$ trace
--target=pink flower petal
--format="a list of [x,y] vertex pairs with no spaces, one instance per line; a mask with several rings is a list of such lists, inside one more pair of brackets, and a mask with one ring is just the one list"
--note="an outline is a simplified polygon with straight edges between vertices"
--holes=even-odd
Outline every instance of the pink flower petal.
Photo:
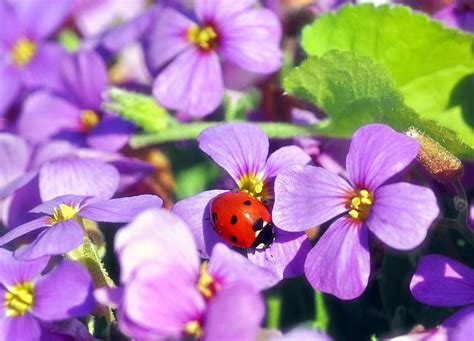
[[13,253],[2,248],[0,251],[0,283],[6,287],[11,287],[17,284],[29,281],[35,281],[37,278],[46,267],[49,261],[49,257],[45,257],[30,261],[21,261],[14,258]]
[[36,92],[27,98],[24,102],[18,124],[20,134],[33,143],[45,142],[59,132],[70,131],[80,131],[81,127],[81,123],[80,118],[81,114],[81,110],[73,104],[63,98],[53,95],[48,92]]
[[154,339],[179,338],[187,322],[200,320],[205,305],[204,300],[194,283],[187,278],[180,269],[172,266],[164,267],[154,263],[150,263],[140,266],[134,275],[133,279],[125,289],[123,308],[128,318],[140,326],[148,329],[154,336],[147,339]]
[[18,178],[24,174],[29,161],[30,153],[27,143],[21,138],[19,136],[7,133],[0,133],[0,191],[14,180]]
[[257,335],[265,310],[265,305],[263,300],[256,289],[245,283],[235,283],[222,290],[210,301],[204,322],[205,328],[204,341],[223,340],[253,341],[257,339]]
[[4,115],[20,94],[21,86],[20,75],[17,69],[4,63],[0,63],[0,92],[3,96],[0,96],[0,118]]
[[308,280],[316,290],[332,294],[341,299],[347,300],[357,298],[363,293],[367,286],[370,273],[370,255],[368,247],[368,235],[367,230],[364,226],[357,225],[349,218],[344,217],[335,221],[324,234],[307,256],[305,264],[305,273]]
[[42,320],[47,321],[65,320],[71,317],[84,316],[90,313],[95,308],[95,302],[92,295],[93,288],[93,284],[91,276],[85,267],[77,262],[64,260],[52,271],[39,279],[35,286],[35,301],[32,313]]
[[276,226],[284,230],[292,232],[304,231],[310,228],[321,224],[346,211],[346,192],[351,190],[351,186],[342,178],[320,167],[295,165],[287,168],[278,175],[275,181],[275,201],[272,213],[273,220]]
[[278,278],[273,272],[266,268],[257,265],[248,260],[247,258],[237,252],[230,249],[224,244],[219,243],[214,247],[207,269],[209,273],[220,285],[225,286],[229,285],[238,281],[243,281],[252,285],[255,289],[260,290],[268,289],[273,286],[278,282]]
[[268,152],[269,143],[268,138],[261,128],[248,123],[226,123],[209,128],[205,130],[199,135],[198,140],[200,149],[210,156],[215,162],[225,169],[234,180],[238,183],[241,178],[246,175],[263,175],[265,165]]
[[59,196],[72,194],[76,195],[91,196],[97,197],[103,199],[108,199],[112,197],[118,187],[119,179],[119,173],[114,167],[97,160],[91,159],[67,158],[62,158],[51,162],[43,166],[40,171],[39,178],[39,184],[42,201],[47,201],[55,198]]
[[158,16],[155,20],[155,24],[148,37],[148,45],[145,51],[148,63],[153,73],[157,73],[159,69],[180,53],[192,45],[187,40],[187,30],[195,24],[195,23],[179,12],[171,8],[159,9],[160,12]]
[[219,242],[226,242],[214,231],[210,218],[209,205],[210,201],[218,195],[225,192],[225,190],[213,190],[209,191],[206,191],[199,194],[179,201],[173,206],[172,211],[174,213],[184,220],[192,234],[196,243],[201,258],[209,258],[214,247]]
[[145,211],[139,215],[129,224],[118,232],[115,241],[115,249],[119,257],[121,265],[121,282],[127,282],[134,270],[140,265],[151,261],[164,267],[171,263],[174,267],[179,267],[180,271],[187,273],[189,277],[197,277],[199,269],[199,260],[194,240],[188,228],[185,224],[179,217],[164,209],[151,209]]
[[36,238],[33,242],[25,246],[21,247],[14,252],[14,257],[21,260],[34,260],[46,256],[63,255],[72,250],[78,247],[83,243],[84,237],[84,229],[76,220],[65,220],[43,230]]
[[160,104],[168,108],[183,111],[192,116],[197,117],[203,117],[214,111],[220,104],[222,100],[224,92],[223,80],[221,66],[217,54],[213,52],[205,53],[201,51],[196,47],[192,47],[181,54],[162,71],[155,80],[153,87],[153,94]]
[[241,0],[237,1],[231,0],[198,0],[194,2],[194,8],[197,16],[201,22],[209,21],[223,23],[230,17],[237,15],[251,7],[256,4],[256,0]]
[[304,262],[308,253],[312,247],[310,242],[305,233],[289,233],[275,228],[275,240],[269,248],[262,250],[253,250],[246,252],[249,260],[258,265],[272,270],[279,279],[299,276],[304,273]]
[[410,289],[415,299],[426,304],[437,306],[456,306],[474,303],[474,270],[462,264],[447,257],[438,255],[430,255],[421,258],[416,271],[410,283]]
[[80,216],[98,222],[123,223],[129,222],[133,219],[140,213],[147,209],[154,208],[158,208],[162,206],[163,202],[157,195],[139,195],[135,196],[113,199],[91,203],[85,207],[80,212]]
[[405,168],[416,158],[419,148],[419,144],[415,139],[399,133],[388,126],[380,124],[371,124],[361,127],[354,133],[346,161],[346,168],[351,180],[356,187],[362,188],[373,191],[394,175],[400,172]]
[[439,210],[436,198],[431,189],[407,183],[397,183],[380,187],[375,191],[374,198],[374,203],[367,221],[368,228],[384,243],[394,248],[401,250],[408,250],[416,247],[422,243],[426,236],[429,228],[438,215]]
[[99,54],[91,50],[84,50],[76,53],[65,58],[61,66],[61,73],[64,90],[67,96],[72,96],[76,105],[82,109],[95,110],[99,110],[102,102],[102,94],[106,89],[108,83],[107,66]]
[[266,178],[273,178],[277,176],[281,171],[287,167],[295,165],[306,165],[311,161],[311,157],[302,149],[296,146],[286,146],[278,149],[269,156],[265,166],[265,172]]
[[281,31],[281,25],[275,14],[266,9],[252,9],[239,14],[228,19],[219,26],[219,32],[222,36],[219,51],[224,58],[248,71],[265,74],[275,72],[282,65],[283,59],[283,53],[280,47]]

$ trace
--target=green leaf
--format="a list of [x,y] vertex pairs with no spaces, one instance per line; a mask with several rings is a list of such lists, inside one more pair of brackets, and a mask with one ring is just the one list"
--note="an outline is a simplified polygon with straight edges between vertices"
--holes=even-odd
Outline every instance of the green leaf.
[[[387,67],[394,81],[396,89],[402,94],[407,105],[414,109],[421,117],[434,120],[438,123],[442,132],[444,128],[457,132],[460,140],[469,146],[474,147],[474,83],[472,75],[474,71],[474,59],[473,50],[474,36],[457,30],[447,28],[423,14],[416,13],[404,6],[375,6],[368,4],[355,6],[351,5],[345,6],[335,13],[327,13],[305,28],[302,39],[302,46],[309,55],[321,56],[328,51],[335,49],[355,52],[359,55],[371,57],[374,61]],[[469,148],[458,147],[448,144],[448,149],[460,156],[474,158],[474,153],[468,152]],[[442,142],[443,134],[439,132],[434,138]]]
[[436,122],[419,117],[415,111],[405,104],[402,96],[396,88],[386,67],[376,63],[370,57],[362,57],[353,52],[344,52],[333,50],[320,57],[311,57],[298,67],[285,79],[284,86],[288,92],[316,103],[330,116],[318,126],[318,130],[325,135],[348,137],[358,128],[363,125],[374,122],[379,122],[388,124],[400,131],[406,130],[410,127],[415,127],[433,137],[443,138],[439,142],[456,153],[474,156],[474,150],[463,144],[454,131],[439,126]]
[[159,105],[153,97],[138,93],[117,88],[110,88],[108,94],[111,101],[103,103],[104,109],[116,113],[140,127],[147,133],[153,133],[160,132],[169,128],[169,127],[177,125],[176,121],[169,113],[169,112]]

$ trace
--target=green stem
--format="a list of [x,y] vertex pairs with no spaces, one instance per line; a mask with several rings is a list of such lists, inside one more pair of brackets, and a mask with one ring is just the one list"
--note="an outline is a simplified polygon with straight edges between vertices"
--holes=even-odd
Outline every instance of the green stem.
[[315,302],[315,316],[314,327],[318,328],[318,329],[326,332],[329,326],[329,317],[326,305],[324,299],[323,295],[320,291],[315,291],[314,296]]
[[[149,145],[190,139],[194,139],[205,129],[223,123],[221,122],[194,122],[196,123],[181,124],[156,133],[148,134],[135,135],[130,142],[130,145],[134,148],[144,147]],[[298,136],[302,137],[307,136],[314,136],[316,135],[330,137],[340,137],[331,134],[323,133],[318,127],[305,125],[298,125],[289,123],[275,122],[264,122],[255,124],[263,129],[269,138],[278,138],[283,139],[292,138]]]
[[281,308],[282,304],[282,300],[280,295],[278,294],[273,294],[269,296],[267,300],[268,306],[267,327],[269,328],[278,329],[280,324]]

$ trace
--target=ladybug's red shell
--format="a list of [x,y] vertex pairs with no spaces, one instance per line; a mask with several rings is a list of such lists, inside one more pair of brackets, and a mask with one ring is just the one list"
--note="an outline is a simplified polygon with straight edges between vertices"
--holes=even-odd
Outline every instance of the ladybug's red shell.
[[259,234],[261,233],[263,228],[271,223],[271,216],[268,210],[260,201],[248,194],[243,192],[227,192],[219,195],[212,200],[210,204],[210,216],[215,231],[224,239],[233,245],[242,248],[248,248],[253,247]]

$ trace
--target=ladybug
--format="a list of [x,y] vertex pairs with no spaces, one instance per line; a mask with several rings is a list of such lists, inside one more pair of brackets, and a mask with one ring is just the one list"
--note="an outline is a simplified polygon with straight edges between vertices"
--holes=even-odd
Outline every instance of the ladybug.
[[262,249],[270,246],[274,239],[273,225],[271,221],[271,216],[267,208],[258,200],[249,194],[242,192],[225,192],[215,197],[210,204],[210,218],[214,229],[221,237],[234,246],[247,249],[250,248]]

